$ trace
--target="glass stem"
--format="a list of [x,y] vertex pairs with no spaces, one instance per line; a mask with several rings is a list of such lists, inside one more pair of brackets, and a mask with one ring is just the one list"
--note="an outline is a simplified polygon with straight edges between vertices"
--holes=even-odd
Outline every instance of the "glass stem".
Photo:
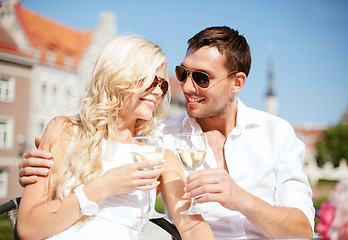
[[148,207],[148,211],[146,212],[150,212],[152,207],[151,196],[151,190],[148,190],[148,204],[149,202]]
[[195,198],[193,196],[191,199],[191,204],[190,209],[193,209],[197,207],[196,204]]

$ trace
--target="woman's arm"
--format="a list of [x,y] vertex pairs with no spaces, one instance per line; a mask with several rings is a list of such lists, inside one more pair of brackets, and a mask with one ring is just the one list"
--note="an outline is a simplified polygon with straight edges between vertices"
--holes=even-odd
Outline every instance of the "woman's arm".
[[[20,206],[17,224],[18,233],[21,239],[40,239],[49,237],[62,231],[76,223],[83,216],[77,199],[74,193],[70,194],[62,199],[58,200],[54,199],[52,194],[48,195],[48,178],[54,179],[52,172],[46,177],[38,177],[38,182],[26,186],[22,198]],[[117,168],[111,169],[103,175],[93,180],[84,186],[83,191],[89,200],[99,203],[105,198],[114,194],[138,190],[148,190],[156,187],[157,183],[151,184],[163,170],[159,168],[149,171],[141,171],[142,169],[161,165],[161,160],[156,161],[140,162],[130,164]],[[70,137],[67,131],[63,130],[62,118],[56,118],[49,123],[44,134],[40,148],[46,150],[50,151],[55,162],[55,168],[59,168],[64,158],[65,152],[70,142]]]
[[[79,204],[76,198],[72,194],[61,200],[53,200],[53,194],[55,193],[48,194],[48,182],[54,180],[54,175],[51,170],[47,177],[38,177],[37,182],[26,187],[22,196],[18,217],[17,227],[18,233],[21,239],[33,239],[44,238],[59,232],[70,226],[82,217],[79,208]],[[66,149],[70,141],[71,136],[66,132],[64,135],[63,124],[63,118],[56,118],[51,120],[46,129],[40,145],[40,149],[50,151],[55,161],[55,168],[58,169],[63,160]],[[52,144],[54,140],[55,144]]]
[[164,200],[177,228],[179,231],[182,239],[215,239],[211,230],[209,226],[205,221],[201,215],[181,215],[180,212],[188,209],[190,205],[190,199],[185,196],[184,187],[185,187],[184,178],[184,174],[180,164],[177,159],[174,153],[170,150],[166,150],[165,157],[164,170],[161,175],[160,180],[159,190],[162,192]]

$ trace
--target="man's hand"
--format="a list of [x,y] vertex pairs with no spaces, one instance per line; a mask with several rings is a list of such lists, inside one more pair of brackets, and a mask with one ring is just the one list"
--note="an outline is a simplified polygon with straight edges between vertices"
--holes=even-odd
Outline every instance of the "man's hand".
[[[47,176],[49,172],[53,165],[52,154],[46,151],[36,149],[32,149],[25,152],[22,156],[22,161],[18,163],[19,173],[19,181],[20,185],[24,187],[29,184],[36,183],[38,176]],[[42,137],[35,137],[35,146],[38,148]]]
[[196,203],[211,202],[219,202],[223,206],[228,209],[233,210],[240,211],[241,206],[245,206],[247,197],[248,194],[236,184],[229,174],[224,169],[220,168],[214,169],[206,169],[197,171],[190,174],[186,179],[186,183],[185,192],[187,192],[190,197],[196,197]]
[[252,195],[237,185],[228,173],[223,168],[217,168],[215,169],[207,169],[194,172],[187,177],[185,191],[189,194],[187,196],[196,197],[196,203],[211,202],[218,202],[224,207],[233,211],[238,211],[244,215],[247,219],[267,237],[274,238],[305,237],[305,238],[312,237],[312,231],[311,226],[307,218],[302,211],[296,208],[278,207],[272,206],[264,201]]

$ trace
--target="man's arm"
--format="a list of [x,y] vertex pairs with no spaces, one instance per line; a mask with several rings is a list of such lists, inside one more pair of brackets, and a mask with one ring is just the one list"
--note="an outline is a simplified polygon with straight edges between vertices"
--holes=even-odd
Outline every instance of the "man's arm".
[[218,202],[227,209],[234,211],[238,211],[242,214],[264,235],[271,238],[298,237],[312,237],[313,234],[310,223],[304,213],[300,210],[296,208],[280,207],[273,206],[247,192],[236,184],[229,174],[224,169],[219,168],[215,169],[208,169],[197,171],[189,175],[187,179],[185,190],[191,197],[196,197],[196,203],[211,202]]
[[[29,184],[35,183],[38,179],[38,176],[48,176],[49,172],[53,165],[53,161],[51,153],[43,150],[36,149],[32,149],[25,152],[22,156],[22,161],[18,163],[19,173],[19,181],[20,185],[24,187]],[[42,138],[39,136],[35,138],[35,146],[38,148]]]

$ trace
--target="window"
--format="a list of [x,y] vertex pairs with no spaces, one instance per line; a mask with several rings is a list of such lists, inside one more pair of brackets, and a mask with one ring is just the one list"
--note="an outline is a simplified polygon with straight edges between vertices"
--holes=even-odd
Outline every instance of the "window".
[[71,55],[67,55],[64,60],[64,65],[68,68],[72,68],[73,66],[73,57]]
[[14,98],[15,92],[15,79],[14,77],[0,76],[0,101],[5,102],[12,102]]
[[41,91],[42,101],[45,105],[46,104],[47,98],[47,87],[46,83],[42,83],[41,87]]
[[70,87],[69,86],[66,90],[65,95],[65,105],[69,107],[71,106],[72,92]]
[[56,55],[54,51],[52,50],[48,50],[46,56],[46,61],[48,64],[53,65],[56,61]]
[[53,86],[52,91],[52,101],[53,105],[56,105],[57,101],[58,101],[57,96],[57,87],[55,86]]
[[45,129],[45,125],[42,121],[39,125],[39,131],[42,135],[44,133]]
[[4,169],[0,169],[0,198],[5,198],[7,197],[8,175],[7,171]]
[[1,118],[0,119],[0,149],[9,149],[13,146],[12,145],[13,125],[11,119]]

